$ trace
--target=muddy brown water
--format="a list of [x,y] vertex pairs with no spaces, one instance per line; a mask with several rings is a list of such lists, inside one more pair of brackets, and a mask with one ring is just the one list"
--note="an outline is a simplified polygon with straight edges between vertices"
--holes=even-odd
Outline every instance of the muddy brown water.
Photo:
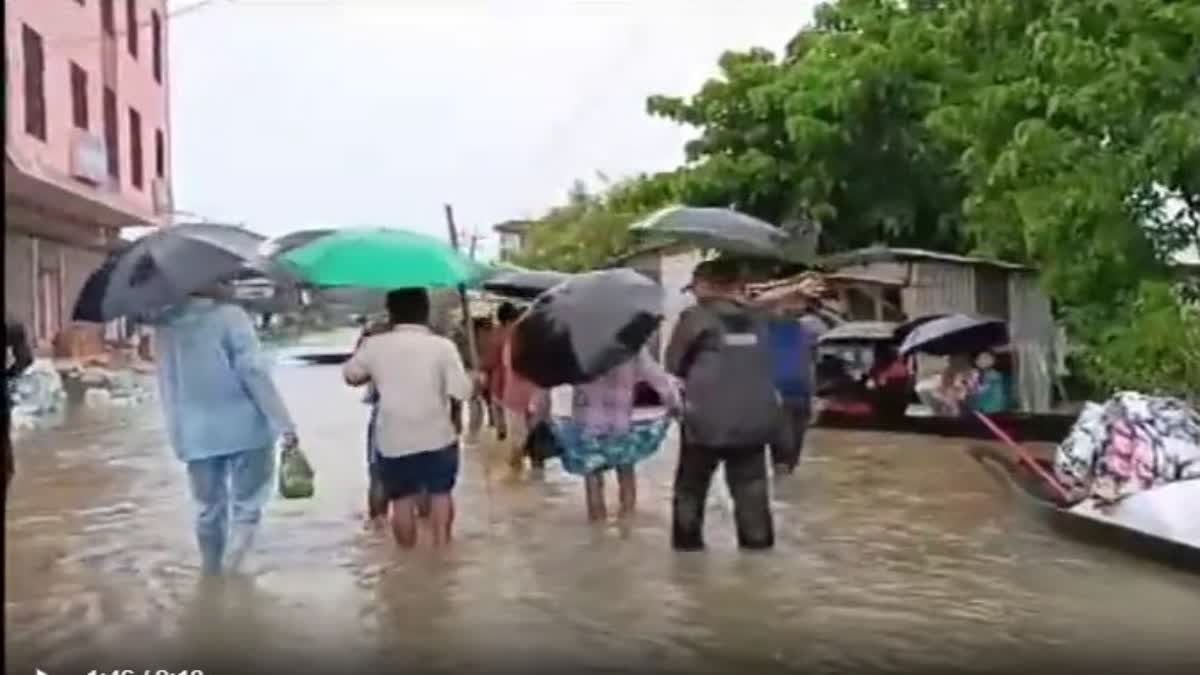
[[392,662],[445,672],[559,663],[605,671],[632,666],[711,672],[750,667],[805,671],[949,669],[978,673],[1032,662],[1137,667],[1171,665],[1200,673],[1200,577],[1061,537],[1007,494],[963,452],[965,441],[901,435],[815,430],[797,475],[775,486],[778,549],[768,554],[740,554],[734,547],[730,503],[719,478],[710,501],[707,553],[675,555],[667,546],[674,440],[640,468],[640,507],[633,524],[585,525],[581,484],[552,464],[544,481],[505,482],[488,443],[465,451],[455,544],[450,552],[401,555],[386,538],[363,529],[365,405],[339,381],[336,368],[283,365],[276,371],[318,475],[317,497],[308,501],[272,501],[247,577],[212,586],[200,583],[183,468],[165,445],[156,402],[139,408],[78,412],[59,429],[34,432],[17,441],[18,474],[10,491],[5,536],[5,651],[10,673],[31,664],[52,675],[104,667],[203,669],[212,674],[236,665],[357,668]]

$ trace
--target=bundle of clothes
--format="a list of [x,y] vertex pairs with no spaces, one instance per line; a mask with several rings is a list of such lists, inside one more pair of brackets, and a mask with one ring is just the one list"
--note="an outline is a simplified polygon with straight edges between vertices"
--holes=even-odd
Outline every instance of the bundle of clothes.
[[1133,494],[1173,482],[1200,479],[1200,414],[1184,401],[1172,398],[1149,396],[1133,392],[1121,392],[1102,404],[1088,403],[1067,437],[1057,449],[1054,465],[1056,476],[1076,501],[1091,499],[1100,504],[1113,504]]

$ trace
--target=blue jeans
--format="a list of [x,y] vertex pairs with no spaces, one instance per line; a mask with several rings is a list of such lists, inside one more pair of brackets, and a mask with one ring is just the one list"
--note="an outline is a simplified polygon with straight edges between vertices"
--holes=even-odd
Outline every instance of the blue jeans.
[[272,448],[263,448],[189,462],[187,467],[192,495],[198,508],[195,527],[204,573],[217,574],[221,572],[228,548],[230,568],[237,568],[251,547],[264,507],[271,495],[275,456]]

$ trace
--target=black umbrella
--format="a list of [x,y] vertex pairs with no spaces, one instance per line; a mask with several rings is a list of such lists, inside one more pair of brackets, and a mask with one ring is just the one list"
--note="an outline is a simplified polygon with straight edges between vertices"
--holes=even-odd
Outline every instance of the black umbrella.
[[934,314],[923,315],[906,321],[900,324],[895,328],[894,337],[899,342],[903,342],[913,330],[922,325],[931,321],[948,316],[946,313],[932,313]]
[[164,227],[131,243],[111,255],[85,282],[74,309],[73,318],[78,321],[102,323],[124,316],[133,316],[154,311],[183,300],[191,293],[237,275],[254,256],[264,237],[235,226],[203,223]]
[[934,355],[945,355],[969,353],[1003,344],[1008,341],[1007,327],[1004,321],[992,318],[971,316],[962,314],[951,314],[926,321],[913,328],[904,339],[900,347],[900,354],[906,356],[916,351]]
[[493,294],[508,298],[520,300],[532,300],[546,291],[571,278],[571,274],[547,270],[507,270],[496,273],[481,285],[483,289]]
[[513,348],[513,366],[516,371],[540,387],[582,383],[592,380],[636,355],[654,332],[662,319],[664,295],[662,287],[638,272],[625,268],[620,268],[579,274],[541,295],[515,325]]

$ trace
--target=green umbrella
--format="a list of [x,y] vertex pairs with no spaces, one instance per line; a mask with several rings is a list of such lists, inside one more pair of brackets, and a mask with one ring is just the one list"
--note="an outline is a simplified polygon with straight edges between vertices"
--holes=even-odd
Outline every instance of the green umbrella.
[[280,261],[305,281],[318,286],[344,286],[383,289],[415,287],[450,287],[472,283],[486,275],[485,269],[461,254],[444,241],[425,235],[397,229],[377,228],[355,228],[339,230],[281,254]]

